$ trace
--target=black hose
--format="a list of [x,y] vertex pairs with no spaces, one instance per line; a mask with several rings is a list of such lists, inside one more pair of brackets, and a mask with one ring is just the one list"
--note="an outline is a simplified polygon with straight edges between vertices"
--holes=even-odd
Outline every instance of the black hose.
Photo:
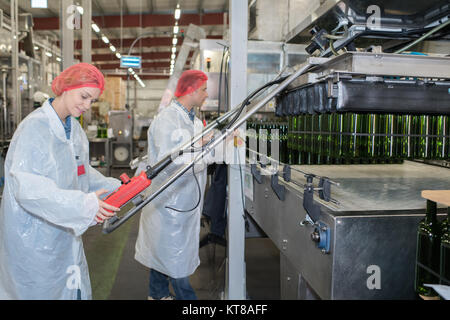
[[261,91],[275,84],[278,84],[284,81],[287,77],[288,76],[285,76],[267,83],[261,87],[257,89],[246,98],[242,103],[240,107],[240,109],[231,121],[225,126],[224,130],[229,129],[237,120],[240,116],[244,107],[250,103],[250,99],[251,99]]

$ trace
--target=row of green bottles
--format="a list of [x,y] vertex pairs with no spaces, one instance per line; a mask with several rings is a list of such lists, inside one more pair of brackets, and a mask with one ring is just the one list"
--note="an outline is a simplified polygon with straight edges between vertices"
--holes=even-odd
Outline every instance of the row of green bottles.
[[400,162],[404,159],[445,159],[449,157],[450,143],[450,135],[449,116],[423,116],[380,114],[362,114],[348,113],[342,114],[334,113],[328,114],[302,115],[288,118],[288,138],[289,164],[325,164],[378,163],[395,163]]
[[288,126],[286,122],[282,121],[264,121],[260,120],[258,121],[247,121],[247,157],[251,156],[250,151],[254,150],[261,154],[259,157],[261,160],[261,155],[266,155],[278,160],[279,162],[286,163],[288,162]]
[[426,284],[440,284],[450,285],[450,227],[450,208],[447,209],[447,218],[440,224],[437,218],[437,206],[435,202],[427,200],[426,216],[419,224],[417,234],[417,243],[416,264],[415,271],[416,275],[415,280],[415,290],[421,297],[427,299],[437,297],[437,293],[431,288],[423,285]]

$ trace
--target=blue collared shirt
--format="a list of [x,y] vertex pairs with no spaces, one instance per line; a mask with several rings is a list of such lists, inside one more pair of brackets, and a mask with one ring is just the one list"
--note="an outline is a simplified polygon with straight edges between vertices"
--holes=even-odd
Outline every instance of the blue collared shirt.
[[[66,138],[69,139],[70,139],[71,127],[71,117],[69,116],[64,120],[66,120],[65,123],[60,119],[63,126],[66,134]],[[50,104],[53,108],[52,103],[54,100],[54,98],[50,98],[49,101]]]
[[195,112],[193,107],[189,112],[178,100],[174,99],[174,102],[184,110],[188,115],[191,121],[194,122],[195,116]]

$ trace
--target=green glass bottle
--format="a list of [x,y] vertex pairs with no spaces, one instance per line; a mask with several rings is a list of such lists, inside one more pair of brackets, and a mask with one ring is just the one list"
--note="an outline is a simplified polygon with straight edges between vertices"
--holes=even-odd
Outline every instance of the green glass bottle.
[[342,123],[341,130],[342,138],[341,149],[342,163],[345,164],[351,164],[352,156],[352,145],[353,147],[352,140],[352,132],[353,114],[351,113],[344,113],[342,119]]
[[442,224],[441,250],[440,255],[441,265],[440,270],[441,284],[450,285],[450,206],[447,209],[447,217]]
[[368,160],[369,152],[368,148],[369,144],[369,128],[370,122],[368,114],[355,114],[354,117],[353,139],[354,143],[353,144],[353,151],[354,163],[361,163],[365,164],[369,163]]
[[323,139],[322,146],[323,162],[326,164],[331,164],[332,162],[331,149],[331,141],[332,119],[332,115],[325,112],[322,116],[322,135]]
[[445,116],[434,116],[433,119],[432,124],[433,122],[432,134],[435,135],[432,139],[433,143],[432,144],[432,158],[435,159],[445,159],[445,120],[444,122]]
[[313,114],[315,115],[312,115],[312,133],[313,131],[312,138],[312,164],[321,164],[321,158],[320,160],[321,154],[321,139],[322,141],[320,126],[320,119],[321,115],[317,114]]
[[411,146],[411,151],[410,158],[412,159],[416,159],[419,157],[420,141],[420,116],[416,115],[412,115],[411,118],[411,129],[410,127],[411,135],[411,140],[410,138]]
[[300,115],[296,118],[298,118],[298,131],[296,143],[296,147],[298,152],[297,157],[297,163],[299,164],[303,164],[305,163],[304,156],[305,155],[304,148],[304,142],[305,132],[304,134],[305,128],[305,119],[304,115]]
[[334,146],[335,158],[335,163],[338,164],[342,164],[343,162],[343,143],[344,135],[343,130],[344,118],[344,114],[337,114],[337,116],[335,120],[335,132],[336,134]]
[[249,154],[250,159],[251,159],[254,161],[251,163],[256,162],[256,161],[258,157],[256,153],[258,149],[258,141],[257,122],[254,120],[252,120],[251,125],[250,135]]
[[357,157],[358,153],[357,146],[357,137],[356,133],[357,129],[358,114],[349,114],[347,129],[349,130],[346,130],[350,133],[348,141],[349,146],[348,149],[348,155],[351,159],[351,160],[353,164],[353,160]]
[[280,121],[276,123],[276,127],[278,128],[279,136],[279,160],[281,163],[285,163],[284,161],[283,150],[284,152],[283,141],[284,127],[284,123]]
[[289,134],[288,128],[288,124],[286,120],[284,123],[284,159],[283,163],[288,164],[289,162],[289,156],[288,139],[288,132]]
[[287,145],[287,149],[288,154],[287,157],[288,164],[292,164],[291,155],[292,146],[293,136],[293,121],[292,117],[288,117],[288,122]]
[[417,158],[420,159],[425,159],[428,157],[429,147],[429,139],[428,135],[429,125],[429,117],[425,115],[421,115],[420,117],[419,115],[418,132],[419,136],[417,141],[415,142],[418,142],[418,146],[416,146],[417,154]]
[[261,154],[259,155],[262,163],[267,165],[268,164],[268,160],[267,158],[268,154],[267,141],[267,127],[266,123],[261,120],[260,119],[258,148],[259,146],[258,152]]
[[266,131],[267,149],[267,156],[270,157],[272,156],[272,142],[273,138],[272,136],[273,132],[272,131],[273,127],[273,123],[272,122],[268,122],[267,124],[266,122]]
[[305,124],[305,135],[304,139],[305,155],[305,164],[312,164],[312,155],[311,157],[312,149],[312,145],[313,141],[312,130],[313,130],[312,121],[313,120],[312,115],[308,114],[305,114],[304,118]]
[[376,142],[375,138],[376,128],[375,118],[376,120],[375,114],[369,114],[368,117],[368,122],[367,129],[369,133],[367,143],[367,151],[368,163],[372,164],[377,162],[376,161],[375,148],[376,147],[375,142]]
[[371,121],[371,115],[369,114],[361,114],[361,140],[360,151],[361,163],[368,164],[370,163],[371,143],[370,139],[371,139],[370,133],[372,128]]
[[291,158],[292,164],[298,164],[298,146],[297,144],[299,132],[299,116],[292,116],[293,132],[292,140],[291,145]]
[[332,113],[330,114],[329,115],[329,136],[328,151],[330,159],[329,163],[332,164],[336,164],[337,152],[338,129],[338,119],[339,115],[336,113]]
[[384,116],[384,122],[383,131],[384,135],[383,140],[383,149],[384,159],[383,163],[391,163],[392,149],[392,115],[388,114],[387,114],[385,115]]
[[375,117],[375,153],[376,163],[383,163],[384,157],[384,123],[385,115],[381,114],[376,114]]
[[[256,150],[259,154],[261,151],[261,144],[260,140],[261,140],[260,134],[260,130],[262,126],[261,121],[262,120],[258,120],[255,124],[256,138],[257,150]],[[257,158],[259,162],[261,159],[261,155],[257,154]]]
[[420,296],[428,298],[433,297],[437,295],[433,289],[424,286],[424,284],[439,284],[440,258],[440,246],[441,232],[440,225],[437,219],[437,207],[435,202],[428,200],[427,201],[426,217],[419,224],[417,235],[416,272],[415,289]]
[[401,157],[402,159],[406,159],[410,158],[411,150],[411,140],[410,136],[411,132],[411,115],[403,115],[401,134],[402,134],[401,141]]
[[402,135],[403,125],[403,117],[400,115],[393,115],[393,124],[392,122],[393,129],[393,133],[392,142],[393,146],[392,151],[392,156],[395,160],[396,162],[402,158],[402,141],[403,133]]
[[280,161],[280,127],[278,122],[272,122],[270,132],[270,146],[271,144],[270,154],[271,158],[272,158],[279,163]]

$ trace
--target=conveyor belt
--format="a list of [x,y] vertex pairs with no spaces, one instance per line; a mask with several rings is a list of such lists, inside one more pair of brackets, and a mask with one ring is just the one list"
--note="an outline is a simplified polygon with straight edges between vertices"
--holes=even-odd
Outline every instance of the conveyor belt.
[[[292,168],[321,176],[325,176],[336,182],[340,183],[340,187],[332,186],[330,195],[339,202],[339,206],[328,203],[322,203],[335,211],[359,211],[363,214],[365,210],[372,211],[424,209],[426,202],[421,196],[421,190],[443,190],[450,189],[450,169],[409,161],[404,161],[403,164],[348,165],[297,165]],[[306,182],[304,176],[299,172],[292,170],[292,180],[303,186]],[[293,187],[299,190],[299,186],[289,183]]]

